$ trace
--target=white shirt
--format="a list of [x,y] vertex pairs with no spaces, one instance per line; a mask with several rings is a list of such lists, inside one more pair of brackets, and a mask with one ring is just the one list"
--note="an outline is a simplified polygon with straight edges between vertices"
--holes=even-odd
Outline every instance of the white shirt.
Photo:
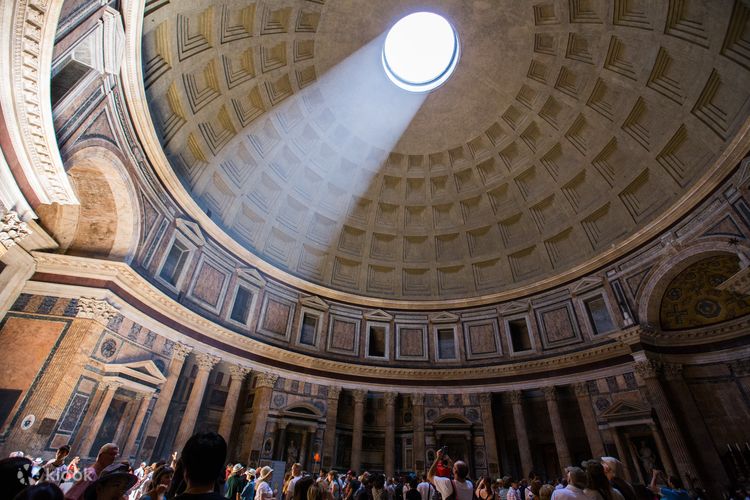
[[[591,490],[587,488],[584,492],[587,498],[597,500],[603,500],[603,498],[599,492],[595,490]],[[624,498],[620,492],[616,488],[611,488],[612,496],[613,500],[624,500]]]
[[585,495],[583,490],[569,483],[565,488],[559,489],[554,490],[551,496],[551,500],[561,500],[566,499],[583,500],[587,500],[590,498]]
[[418,484],[417,489],[421,496],[422,500],[431,500],[434,495],[434,488],[429,482],[423,481]]
[[272,500],[274,497],[273,491],[271,487],[266,480],[257,482],[255,487],[256,489],[256,493],[255,500]]
[[433,483],[438,492],[440,493],[442,498],[445,499],[453,493],[453,488],[452,484],[455,484],[456,494],[456,500],[473,500],[473,484],[469,481],[461,482],[457,480],[452,482],[450,478],[446,478],[437,476],[433,476]]
[[301,474],[293,477],[288,484],[286,498],[291,500],[294,496],[294,488],[297,481],[302,478]]

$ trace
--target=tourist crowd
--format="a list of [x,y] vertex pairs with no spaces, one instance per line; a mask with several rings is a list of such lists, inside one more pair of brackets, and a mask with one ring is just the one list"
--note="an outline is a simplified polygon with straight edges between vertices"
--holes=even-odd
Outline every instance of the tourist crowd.
[[[41,500],[366,500],[651,500],[659,498],[683,500],[708,499],[702,491],[694,488],[684,489],[678,478],[654,470],[650,485],[631,485],[621,475],[622,465],[616,458],[604,457],[566,468],[564,476],[553,481],[543,481],[533,472],[526,478],[503,477],[470,479],[468,465],[460,460],[454,462],[440,449],[429,469],[420,476],[388,478],[379,473],[323,471],[316,477],[305,472],[300,464],[294,463],[281,482],[273,480],[274,471],[269,465],[256,469],[237,464],[225,465],[228,444],[217,433],[199,433],[190,438],[179,455],[175,454],[170,462],[142,463],[135,470],[128,462],[118,461],[119,447],[111,442],[102,446],[94,463],[82,468],[77,456],[65,464],[70,448],[61,446],[54,457],[46,462],[28,459],[19,451],[0,461],[0,499]],[[731,500],[750,500],[750,492],[737,490]]]

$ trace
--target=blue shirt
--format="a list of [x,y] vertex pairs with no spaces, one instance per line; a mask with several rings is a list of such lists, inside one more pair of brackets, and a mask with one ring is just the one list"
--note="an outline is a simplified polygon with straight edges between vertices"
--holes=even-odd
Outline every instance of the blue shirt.
[[681,489],[673,489],[662,487],[659,492],[662,497],[668,500],[690,500],[690,497],[686,491]]
[[246,484],[244,488],[240,494],[241,500],[253,500],[255,495],[255,481],[253,480]]

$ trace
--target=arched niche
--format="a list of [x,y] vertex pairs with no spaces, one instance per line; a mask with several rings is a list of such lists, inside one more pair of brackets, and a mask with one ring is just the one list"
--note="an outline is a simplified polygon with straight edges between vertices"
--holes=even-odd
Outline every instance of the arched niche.
[[[736,303],[738,298],[736,294],[716,288],[720,283],[748,265],[748,248],[744,245],[721,240],[708,240],[682,248],[679,252],[662,262],[652,270],[636,299],[640,323],[666,330],[677,330],[707,326],[729,320],[750,313],[750,309]],[[683,327],[673,320],[662,322],[662,307],[669,308],[683,300],[688,296],[677,291],[669,291],[688,283],[689,280],[694,288],[692,306],[693,310],[682,315],[685,319],[689,313],[694,321],[685,321]],[[735,312],[728,314],[716,314],[714,305],[701,301],[701,297],[715,296],[714,302],[718,301],[721,308],[724,303],[725,313],[730,309]],[[690,275],[693,270],[703,272],[703,276],[697,277]],[[675,318],[682,316],[678,309],[672,312]],[[700,313],[694,308],[700,305]],[[685,307],[691,306],[684,301]],[[705,272],[714,269],[713,273]]]
[[59,243],[61,252],[88,257],[101,257],[129,262],[136,251],[141,224],[140,213],[140,203],[122,162],[116,154],[101,146],[90,146],[75,151],[67,162],[67,172],[79,201],[79,205],[42,205],[37,210],[40,222]]

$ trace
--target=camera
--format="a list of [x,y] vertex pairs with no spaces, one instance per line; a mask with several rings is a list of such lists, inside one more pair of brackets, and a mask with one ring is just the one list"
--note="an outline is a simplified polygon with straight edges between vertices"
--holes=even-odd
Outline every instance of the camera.
[[446,447],[445,445],[440,448],[439,453],[444,454],[447,452],[447,445]]

